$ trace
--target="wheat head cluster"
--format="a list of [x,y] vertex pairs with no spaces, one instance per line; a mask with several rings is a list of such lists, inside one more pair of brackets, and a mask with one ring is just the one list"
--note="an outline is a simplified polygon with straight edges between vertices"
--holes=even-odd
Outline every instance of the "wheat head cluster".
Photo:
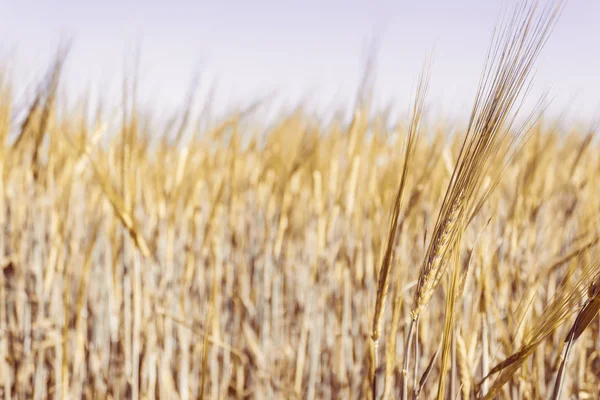
[[527,0],[505,13],[495,29],[467,125],[457,127],[423,118],[430,78],[430,63],[424,64],[408,120],[389,123],[386,112],[372,112],[367,102],[358,104],[350,122],[337,118],[325,121],[300,108],[280,115],[275,123],[263,126],[251,118],[254,105],[200,125],[189,100],[165,122],[138,107],[130,85],[118,110],[90,107],[85,96],[71,108],[60,107],[60,83],[65,54],[59,54],[22,118],[15,119],[16,91],[6,70],[0,76],[0,395],[5,399],[228,399],[559,399],[599,399],[600,393],[600,255],[598,245],[600,206],[600,148],[590,127],[564,127],[543,117],[543,99],[530,115],[520,113],[539,56],[565,5],[560,0],[541,5]]

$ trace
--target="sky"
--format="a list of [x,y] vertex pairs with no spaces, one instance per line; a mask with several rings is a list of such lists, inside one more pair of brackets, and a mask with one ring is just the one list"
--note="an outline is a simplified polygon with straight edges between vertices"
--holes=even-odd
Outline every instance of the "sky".
[[[399,110],[407,110],[421,67],[428,57],[432,58],[431,85],[428,106],[433,112],[450,117],[468,115],[494,25],[505,1],[459,0],[380,0],[282,1],[268,0],[240,1],[146,1],[0,0],[0,57],[11,60],[14,79],[21,85],[31,85],[48,65],[61,39],[72,38],[72,46],[63,80],[67,93],[78,93],[89,85],[105,95],[117,96],[120,88],[120,74],[133,63],[133,49],[140,48],[140,96],[147,104],[162,107],[175,107],[183,101],[195,71],[200,71],[199,96],[205,96],[214,88],[214,102],[221,107],[248,101],[273,92],[280,103],[293,104],[305,98],[317,108],[352,104],[370,43],[377,39],[375,103],[380,106],[392,101]],[[531,95],[534,100],[547,91],[553,100],[548,112],[555,115],[566,112],[572,117],[585,120],[600,119],[600,0],[570,0],[546,47],[538,60],[535,82]]]

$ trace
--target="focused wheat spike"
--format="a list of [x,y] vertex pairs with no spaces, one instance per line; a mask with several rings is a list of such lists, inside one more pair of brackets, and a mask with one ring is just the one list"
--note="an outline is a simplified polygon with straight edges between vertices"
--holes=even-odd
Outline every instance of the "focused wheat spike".
[[[508,148],[503,147],[513,125],[516,114],[515,105],[526,87],[533,65],[556,22],[563,5],[561,0],[552,2],[539,12],[539,5],[534,1],[516,7],[511,17],[500,26],[494,37],[476,96],[474,105],[464,141],[457,160],[452,177],[445,195],[419,277],[419,285],[416,292],[413,318],[416,318],[427,304],[438,285],[445,269],[445,257],[455,244],[457,238],[464,229],[464,223],[469,221],[474,211],[478,210],[479,201],[488,197],[495,185],[491,185],[482,194],[478,193],[491,167],[491,162],[501,154],[508,154],[522,143],[527,131],[521,128],[516,131]],[[499,177],[493,180],[496,185]]]

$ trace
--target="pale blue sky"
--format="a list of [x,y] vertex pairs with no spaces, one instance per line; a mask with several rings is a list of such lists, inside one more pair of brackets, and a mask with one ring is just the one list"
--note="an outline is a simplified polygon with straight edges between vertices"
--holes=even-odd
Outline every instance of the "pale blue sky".
[[[380,1],[280,1],[270,0],[206,2],[151,1],[0,0],[0,41],[3,54],[16,49],[15,77],[23,83],[48,63],[61,35],[70,35],[75,40],[64,81],[73,92],[88,82],[111,84],[111,93],[117,93],[125,57],[134,47],[138,37],[142,37],[142,94],[156,105],[173,105],[182,99],[194,68],[199,64],[204,72],[203,92],[216,77],[219,104],[248,99],[277,89],[281,99],[295,101],[308,92],[312,103],[322,106],[333,100],[350,105],[359,79],[365,50],[373,35],[379,31],[381,39],[377,70],[376,100],[380,104],[392,99],[402,111],[408,108],[412,88],[425,58],[434,51],[430,103],[436,110],[450,116],[465,115],[470,107],[493,26],[503,3],[499,1],[466,0]],[[533,97],[548,89],[555,96],[551,112],[555,113],[569,104],[572,115],[585,119],[600,118],[600,0],[570,0],[539,61]]]

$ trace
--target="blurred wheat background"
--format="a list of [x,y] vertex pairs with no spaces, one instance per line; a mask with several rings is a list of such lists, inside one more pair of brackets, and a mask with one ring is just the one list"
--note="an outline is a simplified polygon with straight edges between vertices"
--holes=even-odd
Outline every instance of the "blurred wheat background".
[[[559,385],[563,398],[594,399],[600,397],[600,295],[598,237],[600,202],[600,149],[593,125],[565,127],[546,118],[532,119],[519,150],[507,158],[506,139],[492,142],[490,155],[468,165],[482,167],[472,181],[473,200],[465,199],[465,188],[455,191],[458,203],[466,202],[457,229],[440,226],[437,216],[454,215],[450,192],[465,154],[463,144],[488,134],[487,125],[476,131],[421,117],[425,88],[417,89],[412,119],[390,121],[389,114],[372,110],[368,101],[357,103],[351,120],[319,118],[301,107],[278,115],[274,124],[261,124],[251,117],[255,104],[199,127],[188,101],[166,122],[142,110],[126,90],[120,111],[90,107],[85,96],[72,107],[58,107],[64,54],[60,53],[21,119],[14,119],[16,89],[6,72],[0,78],[0,394],[1,398],[175,399],[362,399],[387,397],[532,399],[557,398]],[[458,235],[441,258],[451,272],[436,274],[429,295],[415,295],[429,280],[427,256],[450,229]],[[485,117],[495,105],[474,113]]]

